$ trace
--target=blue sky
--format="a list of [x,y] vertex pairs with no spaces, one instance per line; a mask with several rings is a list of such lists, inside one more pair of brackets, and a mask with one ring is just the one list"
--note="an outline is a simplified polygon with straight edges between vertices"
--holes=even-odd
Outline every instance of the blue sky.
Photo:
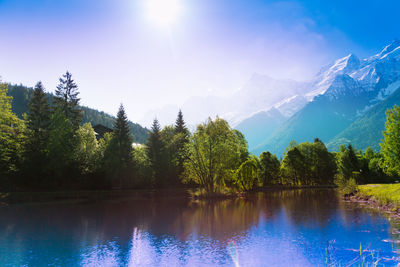
[[83,104],[114,114],[117,110],[120,102],[124,104],[131,120],[137,121],[149,110],[170,104],[179,105],[192,96],[203,95],[225,95],[240,88],[254,72],[266,74],[276,78],[289,78],[299,80],[308,80],[324,65],[351,52],[361,57],[372,55],[399,36],[400,22],[398,18],[400,2],[395,0],[333,1],[305,0],[301,1],[221,0],[157,0],[162,1],[178,1],[180,8],[170,25],[160,25],[149,19],[149,9],[146,0],[0,0],[0,74],[4,81],[32,86],[39,80],[43,81],[48,91],[53,92],[59,76],[69,69],[79,84]]

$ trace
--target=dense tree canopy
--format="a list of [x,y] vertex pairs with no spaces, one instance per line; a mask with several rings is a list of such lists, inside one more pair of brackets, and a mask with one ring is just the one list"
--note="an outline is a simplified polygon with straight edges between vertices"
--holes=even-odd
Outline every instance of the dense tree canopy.
[[381,151],[383,156],[383,160],[381,166],[384,170],[387,173],[400,176],[400,106],[395,105],[393,109],[387,110],[386,114],[387,118],[385,125],[385,131],[383,132],[384,138],[383,143],[381,143]]
[[193,181],[198,184],[209,192],[215,192],[219,186],[223,186],[228,183],[232,183],[232,179],[236,170],[243,163],[243,151],[247,151],[246,144],[243,143],[236,131],[232,130],[225,120],[218,118],[214,121],[210,119],[204,124],[199,125],[196,131],[193,135],[187,147],[188,159],[185,163],[185,175],[186,181]]
[[312,143],[307,142],[296,145],[288,150],[282,162],[281,170],[284,183],[295,185],[304,185],[333,184],[334,175],[336,171],[336,166],[334,156],[330,153],[328,151],[324,144],[318,139],[317,139]]
[[12,97],[7,96],[7,84],[0,83],[0,178],[4,184],[12,183],[11,176],[17,172],[21,161],[21,156],[23,149],[25,126],[24,122],[17,117],[11,110]]

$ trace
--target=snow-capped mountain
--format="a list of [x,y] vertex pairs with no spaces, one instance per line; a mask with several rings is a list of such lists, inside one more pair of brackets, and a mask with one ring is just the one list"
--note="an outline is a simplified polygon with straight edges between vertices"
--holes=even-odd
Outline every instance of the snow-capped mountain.
[[310,83],[310,91],[305,96],[310,102],[281,126],[273,136],[258,146],[255,152],[259,152],[268,149],[275,153],[281,154],[292,139],[299,142],[310,141],[317,137],[327,142],[375,105],[385,99],[400,87],[400,41],[396,40],[375,55],[361,60],[352,54],[337,60],[332,64],[321,69],[320,73]]

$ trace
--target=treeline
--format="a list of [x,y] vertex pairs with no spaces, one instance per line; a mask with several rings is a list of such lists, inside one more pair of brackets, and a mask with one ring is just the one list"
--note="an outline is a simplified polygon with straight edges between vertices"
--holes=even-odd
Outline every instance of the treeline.
[[[24,113],[28,113],[28,106],[30,101],[33,94],[33,89],[27,87],[22,85],[8,85],[8,90],[7,95],[12,96],[13,100],[12,105],[12,110],[18,117],[22,119]],[[94,126],[95,125],[100,124],[112,129],[116,118],[102,111],[99,111],[88,107],[82,106],[78,106],[82,111],[82,120],[81,124],[90,123]],[[146,142],[148,135],[148,130],[137,123],[133,123],[129,120],[129,125],[131,133],[134,138],[136,143],[142,144]],[[46,93],[47,98],[50,105],[52,105],[53,101],[54,95],[50,93]]]
[[214,120],[208,119],[205,123],[198,125],[194,132],[190,133],[185,124],[182,112],[178,113],[176,122],[172,125],[162,128],[155,118],[145,145],[135,145],[124,108],[121,104],[113,126],[114,131],[97,140],[95,131],[89,123],[81,125],[82,117],[78,88],[69,72],[62,76],[51,103],[40,81],[38,82],[30,98],[28,111],[21,120],[12,110],[12,99],[7,94],[7,84],[0,84],[0,190],[58,190],[156,188],[190,186],[202,189],[207,194],[251,191],[257,188],[273,186],[310,186],[356,183],[386,182],[400,175],[400,109],[397,107],[387,112],[387,120],[381,152],[377,153],[369,148],[364,152],[355,149],[350,145],[341,147],[339,152],[329,152],[323,142],[317,138],[313,141],[299,144],[292,141],[281,160],[269,152],[264,152],[258,157],[248,152],[247,143],[242,133],[230,127],[226,121],[218,117]]
[[[12,98],[8,94],[8,85],[0,82],[0,190],[52,190],[149,188],[162,187],[181,186],[180,176],[183,171],[183,151],[190,134],[184,123],[182,114],[180,112],[175,126],[169,126],[161,129],[157,120],[154,121],[151,135],[145,140],[146,146],[137,145],[137,140],[133,140],[132,128],[125,113],[124,106],[120,106],[116,119],[112,119],[113,132],[107,133],[100,139],[96,138],[96,134],[90,123],[81,124],[86,115],[93,117],[92,113],[84,112],[85,108],[80,106],[78,86],[74,81],[71,74],[68,72],[62,76],[53,96],[45,93],[42,83],[38,82],[32,92],[28,90],[16,97],[27,100],[28,111],[22,114],[20,119],[12,110]],[[24,107],[19,106],[15,110],[22,112]]]

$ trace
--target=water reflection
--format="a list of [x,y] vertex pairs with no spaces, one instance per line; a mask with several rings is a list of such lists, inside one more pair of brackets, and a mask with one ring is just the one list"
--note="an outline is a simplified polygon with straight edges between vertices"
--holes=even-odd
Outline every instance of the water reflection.
[[360,206],[339,201],[334,190],[288,190],[254,194],[247,200],[238,199],[219,201],[190,201],[186,198],[175,194],[168,197],[146,196],[93,203],[77,204],[18,205],[0,208],[0,266],[163,266],[235,266],[228,246],[229,242],[234,242],[238,260],[240,266],[308,266],[345,265],[352,262],[360,253],[360,243],[365,254],[374,254],[386,266],[395,266],[398,262],[400,228],[377,213],[368,212]]

